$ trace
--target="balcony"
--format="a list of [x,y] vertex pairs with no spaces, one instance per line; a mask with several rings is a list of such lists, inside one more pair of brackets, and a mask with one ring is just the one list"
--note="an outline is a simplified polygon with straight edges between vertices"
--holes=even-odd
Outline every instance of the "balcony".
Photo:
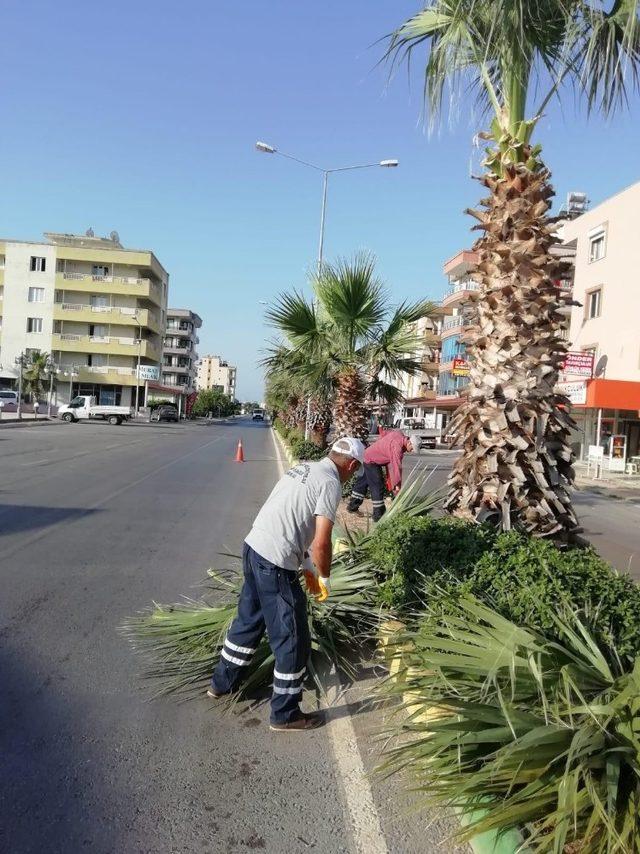
[[437,374],[440,369],[440,360],[433,358],[425,358],[421,363],[420,367],[423,372],[429,374]]
[[463,250],[454,256],[445,263],[443,269],[445,275],[455,278],[462,277],[475,267],[479,259],[479,254],[472,250]]
[[84,322],[95,324],[109,323],[118,325],[139,326],[146,327],[159,334],[160,330],[160,315],[148,309],[136,309],[128,307],[108,306],[97,306],[81,303],[54,303],[53,320]]
[[[136,372],[135,368],[129,368],[109,366],[81,366],[73,376],[74,385],[76,382],[86,383],[112,385],[117,385],[136,386]],[[67,378],[62,375],[59,380],[65,381]]]
[[149,341],[143,339],[139,344],[138,339],[108,336],[93,336],[61,333],[53,333],[52,338],[52,349],[64,352],[71,352],[91,354],[105,354],[130,356],[137,359],[138,351],[141,357],[151,359],[157,362],[160,361],[160,351]]
[[463,327],[470,325],[471,320],[460,315],[455,315],[445,319],[443,323],[441,335],[443,339],[454,334],[456,334],[462,331]]
[[166,354],[188,356],[193,356],[193,351],[192,347],[185,344],[185,346],[175,346],[175,341],[171,345],[167,344],[163,344],[163,352]]
[[469,279],[465,279],[457,282],[449,288],[442,300],[442,305],[443,309],[448,309],[466,302],[471,298],[472,294],[476,293],[479,289],[479,284]]
[[170,336],[177,336],[190,338],[193,334],[194,331],[193,328],[185,328],[174,326],[168,324],[166,328],[166,334]]
[[105,276],[77,273],[56,273],[56,288],[64,290],[83,291],[94,293],[133,295],[139,298],[146,298],[159,306],[163,306],[162,290],[160,286],[150,279],[118,276]]

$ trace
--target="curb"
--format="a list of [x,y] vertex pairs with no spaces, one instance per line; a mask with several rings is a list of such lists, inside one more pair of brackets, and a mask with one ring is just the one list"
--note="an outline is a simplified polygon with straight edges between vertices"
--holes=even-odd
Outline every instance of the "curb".
[[54,424],[61,423],[55,419],[51,419],[44,417],[42,419],[34,420],[36,419],[22,420],[6,420],[0,421],[0,429],[4,429],[19,428],[40,426],[48,424]]
[[275,428],[272,425],[270,428],[275,437],[289,464],[292,466],[296,465],[299,461],[293,454],[288,445]]

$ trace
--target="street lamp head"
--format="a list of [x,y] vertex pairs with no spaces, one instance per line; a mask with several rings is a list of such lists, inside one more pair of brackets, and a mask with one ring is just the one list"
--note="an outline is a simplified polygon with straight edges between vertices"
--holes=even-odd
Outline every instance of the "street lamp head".
[[388,160],[384,160],[380,161],[379,165],[382,167],[388,167],[386,168],[394,167],[398,167],[399,163],[400,162],[396,159],[386,159]]
[[255,145],[256,149],[264,153],[276,153],[278,149],[266,143],[261,141],[257,141]]

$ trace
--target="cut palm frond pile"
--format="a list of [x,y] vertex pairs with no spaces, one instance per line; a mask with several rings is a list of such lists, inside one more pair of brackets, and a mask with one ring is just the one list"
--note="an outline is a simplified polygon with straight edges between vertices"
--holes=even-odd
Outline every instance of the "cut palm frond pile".
[[[395,728],[404,738],[387,748],[386,773],[408,769],[426,799],[474,816],[459,835],[466,840],[481,832],[520,826],[527,830],[529,850],[539,852],[579,851],[583,854],[640,851],[640,657],[631,671],[624,673],[613,650],[601,651],[578,619],[570,614],[558,622],[562,642],[551,642],[541,634],[517,626],[471,597],[462,598],[456,612],[435,621],[428,618],[403,641],[414,649],[403,658],[405,680],[399,684],[390,682],[382,689],[388,694],[405,696],[401,703],[409,715]],[[442,710],[439,720],[427,713],[432,709]]]
[[[241,588],[238,581],[226,581],[218,574],[212,572],[204,584],[204,591],[200,599],[186,599],[173,605],[156,605],[126,620],[121,629],[148,664],[143,675],[157,685],[155,695],[175,693],[196,697],[204,689],[218,661],[226,632],[237,611],[236,603]],[[312,644],[309,672],[317,689],[324,692],[323,676],[334,667],[348,678],[353,678],[355,654],[362,642],[373,635],[380,619],[379,611],[374,602],[374,581],[372,575],[359,567],[350,567],[346,561],[338,560],[332,569],[332,591],[330,601],[320,604],[310,597],[308,601],[308,613]],[[263,638],[246,673],[239,692],[233,699],[244,699],[271,684],[273,659],[267,640]],[[230,593],[233,597],[233,604],[213,604]]]
[[[204,689],[218,661],[226,632],[236,613],[236,605],[241,583],[235,574],[233,580],[211,570],[198,599],[186,598],[173,605],[155,605],[126,620],[120,629],[148,664],[143,675],[157,685],[156,695],[174,693],[195,697]],[[356,535],[344,530],[348,548],[334,557],[331,576],[331,597],[322,604],[308,598],[308,613],[312,644],[312,651],[308,669],[316,689],[323,693],[326,674],[336,669],[345,679],[352,679],[357,668],[359,651],[375,637],[380,622],[388,616],[376,602],[377,579],[366,555],[366,546],[371,534]],[[438,501],[437,494],[424,494],[429,474],[414,472],[386,515],[379,524],[387,524],[399,513],[418,515],[430,512]],[[267,641],[263,638],[247,671],[237,698],[245,698],[271,683],[273,660]],[[232,604],[217,604],[230,600]]]

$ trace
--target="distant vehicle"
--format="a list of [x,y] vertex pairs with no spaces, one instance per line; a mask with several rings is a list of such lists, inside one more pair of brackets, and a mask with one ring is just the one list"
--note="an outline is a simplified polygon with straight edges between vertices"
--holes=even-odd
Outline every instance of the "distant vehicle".
[[59,407],[58,416],[65,422],[75,422],[85,419],[96,419],[107,420],[110,424],[119,425],[133,416],[133,408],[121,406],[97,405],[95,396],[78,395],[69,404]]
[[252,413],[252,420],[255,421],[264,421],[264,411],[260,409],[255,409]]
[[150,416],[150,421],[155,421],[159,422],[163,421],[172,422],[179,422],[179,417],[178,412],[175,406],[167,405],[159,406],[153,410]]
[[10,390],[4,390],[0,390],[0,401],[4,405],[13,404],[17,405],[18,401],[18,396],[17,392]]
[[417,439],[418,447],[414,449],[418,451],[424,448],[435,449],[438,441],[441,441],[441,429],[436,427],[426,427],[424,418],[403,417],[394,421],[394,428],[401,430],[412,437]]

